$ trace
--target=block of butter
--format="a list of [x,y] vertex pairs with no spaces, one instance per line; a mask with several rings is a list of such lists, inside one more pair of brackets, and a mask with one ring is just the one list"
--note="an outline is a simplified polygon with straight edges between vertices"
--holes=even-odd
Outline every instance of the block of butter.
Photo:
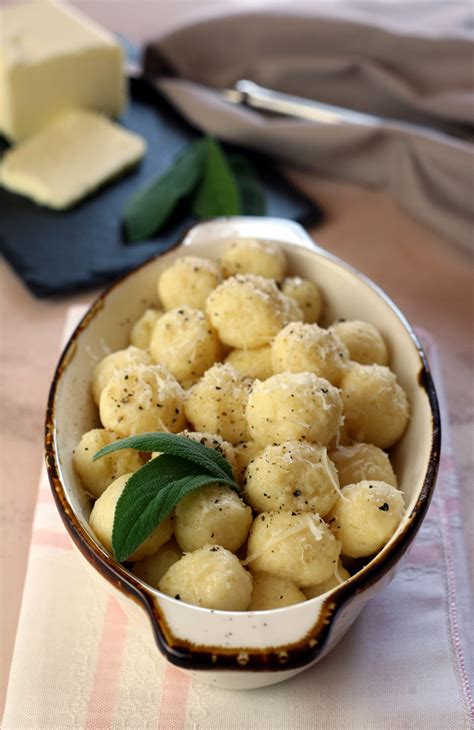
[[80,109],[68,111],[35,135],[7,151],[2,159],[0,169],[0,182],[5,188],[28,197],[40,204],[57,209],[63,209],[69,207],[106,182],[137,163],[144,154],[146,147],[145,141],[138,135],[125,129],[97,113]]
[[114,117],[120,114],[124,106],[125,88],[123,51],[114,36],[75,10],[60,3],[49,0],[38,0],[31,3],[20,3],[7,6],[0,11],[0,132],[13,141],[21,140],[36,132],[68,108],[83,107]]

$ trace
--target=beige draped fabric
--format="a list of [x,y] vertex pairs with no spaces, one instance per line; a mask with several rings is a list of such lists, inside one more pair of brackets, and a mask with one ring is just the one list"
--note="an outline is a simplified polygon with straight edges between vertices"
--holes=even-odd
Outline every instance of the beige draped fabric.
[[[472,208],[474,145],[470,141],[474,119],[473,48],[468,3],[399,3],[342,4],[314,3],[276,5],[272,10],[235,13],[211,18],[180,28],[150,44],[145,55],[145,69],[168,99],[196,126],[225,140],[261,150],[283,161],[293,163],[334,178],[388,189],[401,206],[451,239],[465,246],[472,246]],[[272,89],[383,116],[418,123],[430,128],[425,132],[342,124],[328,124],[270,115],[226,103],[218,92],[245,78]]]

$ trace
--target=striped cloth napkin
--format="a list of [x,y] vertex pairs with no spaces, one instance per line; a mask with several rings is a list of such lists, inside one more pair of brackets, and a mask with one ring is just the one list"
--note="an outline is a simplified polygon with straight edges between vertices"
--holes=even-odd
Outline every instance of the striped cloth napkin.
[[[151,634],[142,635],[128,619],[107,584],[98,582],[73,547],[56,511],[45,473],[41,475],[26,579],[2,729],[87,729],[230,730],[313,730],[320,727],[329,730],[455,730],[472,727],[473,711],[467,660],[467,617],[469,598],[459,499],[435,346],[429,334],[420,333],[428,351],[444,413],[444,448],[438,485],[427,519],[391,585],[371,602],[340,644],[319,664],[283,684],[254,691],[221,690],[196,682],[161,658]],[[82,312],[72,307],[67,324],[69,332]]]

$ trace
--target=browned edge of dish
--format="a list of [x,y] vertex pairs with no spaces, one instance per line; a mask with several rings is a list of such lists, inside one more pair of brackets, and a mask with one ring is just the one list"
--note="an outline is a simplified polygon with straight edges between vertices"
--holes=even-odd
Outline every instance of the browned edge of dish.
[[[289,670],[310,664],[316,660],[323,650],[330,636],[335,618],[342,608],[350,603],[359,594],[382,578],[398,561],[406,551],[419,529],[432,497],[439,465],[441,442],[441,422],[436,392],[426,357],[417,336],[404,316],[384,291],[367,277],[337,257],[323,250],[315,249],[315,252],[332,260],[364,281],[382,297],[397,315],[413,340],[420,357],[419,385],[427,394],[432,416],[432,441],[428,466],[419,496],[403,530],[389,547],[378,554],[348,582],[335,589],[323,603],[316,623],[303,639],[295,643],[258,649],[248,647],[228,648],[198,645],[179,639],[173,635],[154,598],[154,594],[135,579],[133,575],[96,545],[81,524],[69,505],[61,479],[55,444],[55,399],[61,378],[76,349],[79,336],[102,307],[107,296],[118,285],[162,254],[152,257],[117,280],[98,296],[71,336],[62,353],[55,371],[48,398],[45,425],[45,454],[48,476],[58,511],[74,543],[89,562],[102,576],[119,590],[144,608],[148,613],[159,649],[172,664],[190,670],[214,670],[223,669],[259,671]],[[188,232],[187,230],[177,242],[173,248],[181,244]]]

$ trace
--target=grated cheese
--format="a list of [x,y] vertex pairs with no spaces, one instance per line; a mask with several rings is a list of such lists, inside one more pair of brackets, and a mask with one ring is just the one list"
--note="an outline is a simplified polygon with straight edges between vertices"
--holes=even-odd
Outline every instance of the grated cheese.
[[332,485],[342,500],[346,500],[346,498],[343,494],[339,484],[338,479],[335,478],[328,458],[327,449],[323,446],[321,453],[321,463],[330,480]]
[[305,516],[306,525],[294,526],[282,531],[272,540],[267,543],[261,550],[254,553],[247,557],[242,563],[245,566],[254,561],[277,545],[286,538],[299,533],[304,533],[309,528],[316,540],[319,541],[323,538],[323,532],[321,528],[317,528],[311,518],[311,515],[307,514]]

